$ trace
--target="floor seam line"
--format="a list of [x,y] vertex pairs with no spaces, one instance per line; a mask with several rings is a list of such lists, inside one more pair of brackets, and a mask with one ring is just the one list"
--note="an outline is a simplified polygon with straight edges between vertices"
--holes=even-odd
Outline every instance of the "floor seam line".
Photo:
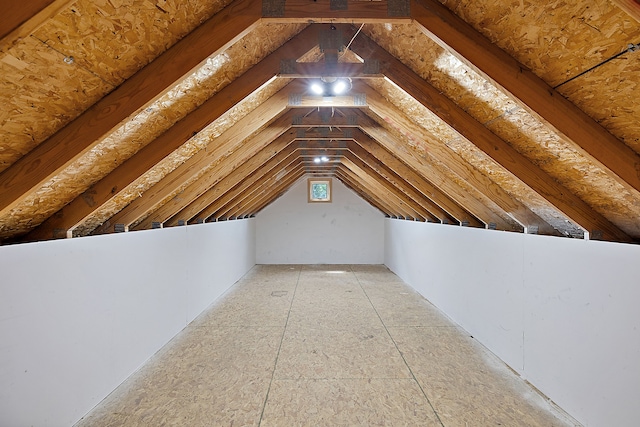
[[265,397],[263,406],[258,423],[258,427],[262,425],[262,421],[268,400],[271,387],[275,378],[275,374],[282,346],[286,332],[292,308],[296,293],[300,280],[302,269],[301,267],[298,267],[298,276],[294,290],[291,300],[290,305],[284,327],[283,331],[275,358],[273,371],[271,377],[267,391]]
[[410,373],[412,378],[422,393],[433,412],[438,421],[442,427],[444,427],[444,424],[428,396],[418,380],[410,366],[406,360],[403,354],[399,349],[397,344],[395,340],[388,330],[387,326],[380,315],[375,307],[357,275],[351,267],[351,270],[355,277],[358,283],[374,311],[378,317],[389,337],[392,341],[395,347]]

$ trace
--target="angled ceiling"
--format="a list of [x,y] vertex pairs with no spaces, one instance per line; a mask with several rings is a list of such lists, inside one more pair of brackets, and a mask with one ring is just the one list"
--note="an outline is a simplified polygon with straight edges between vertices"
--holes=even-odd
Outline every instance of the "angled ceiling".
[[[306,0],[138,1],[109,0],[33,1],[27,7],[10,0],[0,33],[0,240],[9,243],[164,227],[254,216],[304,176],[332,176],[389,217],[462,226],[624,242],[640,241],[640,6],[631,1],[530,2],[453,0],[311,1]],[[349,77],[353,88],[344,95],[318,97],[309,91],[310,82],[329,77]],[[325,154],[330,161],[318,164],[313,158]]]

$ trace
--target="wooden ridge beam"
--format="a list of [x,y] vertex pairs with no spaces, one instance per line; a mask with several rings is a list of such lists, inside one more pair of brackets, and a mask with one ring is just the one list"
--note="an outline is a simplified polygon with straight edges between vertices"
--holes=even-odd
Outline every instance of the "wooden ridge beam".
[[[233,125],[212,142],[206,149],[202,149],[166,176],[106,222],[95,230],[93,234],[100,234],[112,232],[114,224],[124,224],[126,228],[144,218],[161,204],[177,193],[182,185],[196,176],[202,171],[210,168],[219,162],[230,153],[242,146],[244,140],[261,127],[265,126],[286,109],[287,88],[285,87]],[[262,133],[261,137],[266,140],[275,138],[288,129],[293,116],[293,112],[289,112],[282,115],[271,123]]]
[[208,57],[222,51],[252,30],[260,20],[261,12],[257,0],[239,0],[232,3],[186,36],[107,95],[78,117],[20,159],[0,174],[0,216],[6,215],[9,211],[36,191],[41,185],[96,145],[101,138],[129,116],[153,100]]
[[336,1],[278,0],[263,0],[263,20],[267,22],[286,23],[351,23],[355,22],[362,23],[405,23],[409,21],[409,0],[356,1],[352,0]]
[[[42,240],[67,237],[67,232],[77,227],[89,216],[114,197],[121,193],[129,185],[190,139],[195,132],[199,132],[231,108],[266,84],[278,71],[282,57],[298,58],[307,53],[317,45],[317,28],[308,27],[278,49],[215,94],[199,107],[144,147],[126,161],[69,203],[25,236],[24,241]],[[293,91],[302,91],[303,85],[291,85]]]
[[633,241],[630,237],[616,226],[594,210],[581,199],[560,184],[503,140],[492,132],[443,94],[371,40],[363,36],[356,39],[351,46],[357,54],[366,58],[377,58],[386,77],[424,106],[490,157],[498,164],[545,199],[571,220],[589,233],[601,232],[604,239],[625,242]]
[[[456,184],[445,174],[431,162],[426,160],[375,121],[362,112],[358,112],[362,125],[361,129],[377,141],[385,149],[392,152],[399,158],[420,174],[423,178],[433,182],[438,189],[453,200],[457,204],[474,215],[486,224],[494,223],[498,229],[518,231],[493,210],[489,207],[493,202],[488,198],[484,202],[475,198]],[[407,118],[396,108],[374,91],[370,90],[367,95],[371,100],[371,111],[401,130],[403,134],[414,135],[422,139],[421,128]],[[437,155],[437,144],[425,138],[429,144],[429,155]],[[474,177],[468,169],[464,168],[462,159],[454,159],[461,165],[462,171],[466,171],[469,179]],[[492,189],[498,185],[493,184],[493,186],[480,187],[480,190],[491,193]]]
[[[619,140],[593,119],[537,76],[436,0],[412,0],[411,16],[423,32],[441,46],[506,90],[522,106],[571,142],[573,146],[618,182],[630,190],[640,191],[640,155]],[[616,235],[613,229],[607,232],[612,236]],[[634,9],[637,14],[640,8],[637,4]],[[623,235],[615,239],[626,240]]]
[[423,177],[412,168],[401,160],[390,151],[385,148],[374,139],[360,130],[354,131],[354,140],[362,149],[366,151],[392,170],[418,191],[431,200],[455,219],[459,223],[467,222],[469,226],[476,227],[485,227],[486,224],[479,220],[445,194],[435,185]]

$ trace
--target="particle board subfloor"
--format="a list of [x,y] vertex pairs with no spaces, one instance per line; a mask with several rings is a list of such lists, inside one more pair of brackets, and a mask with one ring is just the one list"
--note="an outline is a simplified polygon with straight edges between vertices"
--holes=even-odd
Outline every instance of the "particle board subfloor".
[[83,426],[358,426],[573,426],[577,424],[542,397],[486,349],[383,266],[342,265],[292,266],[259,265],[252,270],[75,426]]

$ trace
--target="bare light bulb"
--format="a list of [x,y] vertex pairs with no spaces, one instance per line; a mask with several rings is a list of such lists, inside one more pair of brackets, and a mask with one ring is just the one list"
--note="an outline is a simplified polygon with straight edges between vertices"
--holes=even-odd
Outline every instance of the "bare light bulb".
[[315,94],[317,95],[321,95],[324,94],[324,87],[320,83],[314,82],[310,87],[311,91]]

